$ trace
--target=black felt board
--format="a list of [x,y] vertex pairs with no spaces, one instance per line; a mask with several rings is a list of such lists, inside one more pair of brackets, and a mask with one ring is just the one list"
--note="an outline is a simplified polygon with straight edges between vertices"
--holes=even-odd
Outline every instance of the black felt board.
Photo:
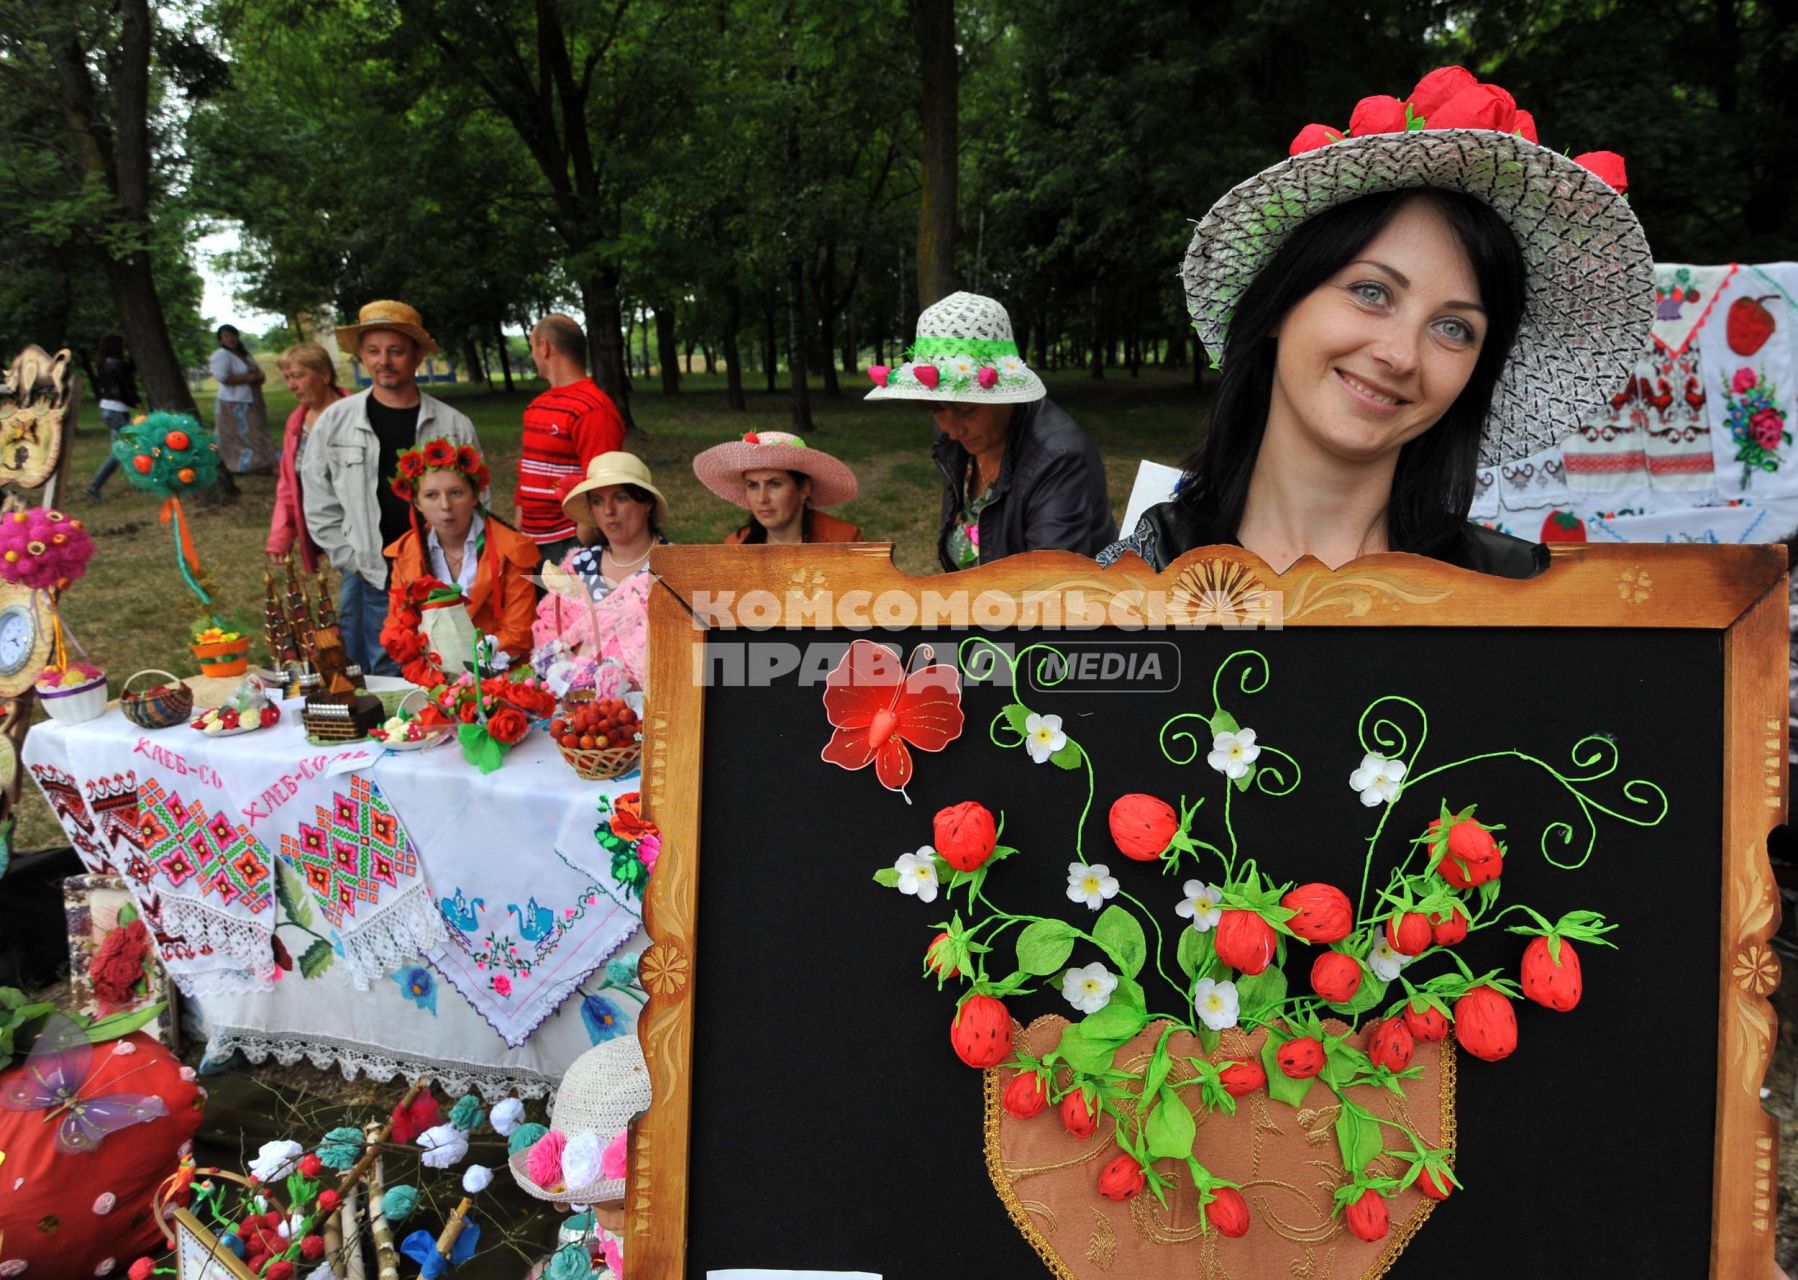
[[[1166,762],[1156,742],[1161,723],[1179,711],[1209,712],[1212,671],[1229,652],[1255,647],[1272,663],[1269,687],[1250,697],[1225,679],[1222,704],[1266,743],[1298,757],[1305,779],[1292,796],[1238,795],[1232,810],[1242,848],[1282,881],[1330,880],[1355,896],[1372,815],[1347,784],[1362,755],[1355,724],[1375,697],[1401,693],[1427,710],[1430,732],[1421,767],[1514,747],[1572,773],[1568,752],[1586,734],[1612,735],[1622,754],[1618,772],[1589,793],[1616,808],[1624,779],[1650,778],[1670,796],[1667,819],[1646,830],[1599,816],[1597,849],[1583,871],[1553,870],[1536,850],[1544,826],[1565,819],[1585,838],[1577,804],[1540,770],[1511,760],[1473,764],[1405,797],[1382,839],[1373,881],[1446,800],[1508,825],[1503,903],[1525,901],[1549,917],[1583,906],[1617,921],[1619,951],[1584,948],[1585,1001],[1569,1015],[1519,1002],[1520,1049],[1497,1065],[1460,1055],[1458,1173],[1467,1188],[1439,1207],[1390,1272],[1393,1277],[1704,1277],[1708,1271],[1717,1046],[1723,669],[1721,636],[1711,631],[1305,629],[1269,633],[1177,632],[1181,684],[1173,694],[1023,693],[1033,710],[1057,713],[1094,759],[1097,789],[1084,847],[1160,914],[1171,973],[1180,880],[1119,856],[1104,825],[1110,801],[1127,790],[1208,799],[1194,830],[1218,841],[1222,779],[1199,759],[1184,768]],[[981,1075],[956,1060],[947,1041],[955,994],[919,977],[920,956],[947,910],[874,885],[871,873],[930,840],[932,813],[969,798],[1005,812],[1005,842],[1023,850],[988,877],[986,895],[1009,911],[1085,916],[1063,893],[1085,778],[990,744],[986,725],[1010,695],[991,686],[965,685],[965,733],[942,754],[918,753],[910,804],[879,786],[871,769],[852,774],[818,759],[829,732],[819,686],[789,676],[770,687],[707,689],[695,991],[689,1276],[728,1266],[866,1270],[894,1280],[949,1276],[1031,1277],[1046,1273],[995,1195],[983,1160]],[[1476,972],[1503,964],[1513,977],[1526,940],[1493,928],[1461,948]],[[1020,1021],[1068,1009],[1055,983],[1008,1004]],[[960,635],[916,632],[876,637],[906,647],[928,640],[951,661]],[[1180,1006],[1148,966],[1150,1011]],[[1286,965],[1295,990],[1307,990],[1308,961]],[[803,641],[847,645],[851,633],[813,633]],[[995,978],[1011,969],[1005,950],[989,966]],[[1065,641],[1140,638],[1080,632]]]

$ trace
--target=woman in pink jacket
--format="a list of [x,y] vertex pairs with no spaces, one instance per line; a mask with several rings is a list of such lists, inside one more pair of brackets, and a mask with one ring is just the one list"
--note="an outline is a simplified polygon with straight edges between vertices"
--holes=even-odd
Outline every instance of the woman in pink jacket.
[[299,461],[311,429],[322,410],[347,393],[337,386],[335,365],[328,354],[316,343],[304,342],[289,347],[280,358],[279,367],[288,388],[299,401],[286,423],[273,511],[266,551],[271,561],[280,561],[296,550],[306,573],[316,572],[317,553],[306,526],[298,473]]

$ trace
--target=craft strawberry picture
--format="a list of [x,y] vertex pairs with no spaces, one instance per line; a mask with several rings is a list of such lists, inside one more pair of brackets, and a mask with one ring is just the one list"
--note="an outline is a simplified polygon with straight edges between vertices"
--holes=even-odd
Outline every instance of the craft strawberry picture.
[[1773,315],[1764,304],[1776,299],[1778,295],[1765,295],[1760,297],[1740,297],[1733,301],[1727,314],[1726,337],[1729,348],[1738,355],[1745,357],[1755,355],[1775,332],[1776,324]]

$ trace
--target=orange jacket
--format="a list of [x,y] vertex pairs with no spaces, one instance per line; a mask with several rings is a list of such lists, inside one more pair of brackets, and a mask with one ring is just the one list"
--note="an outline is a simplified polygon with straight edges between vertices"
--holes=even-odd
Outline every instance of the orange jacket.
[[[847,543],[863,541],[860,527],[817,510],[811,510],[809,514],[810,527],[804,539],[805,543]],[[750,526],[745,526],[727,535],[724,545],[742,545],[746,539]]]
[[[467,605],[472,624],[480,633],[497,635],[500,648],[516,660],[529,654],[532,645],[531,628],[536,613],[536,590],[529,576],[538,572],[542,556],[534,541],[487,514],[484,532],[486,543]],[[410,531],[383,550],[390,562],[389,585],[390,602],[389,617],[411,583],[429,575],[425,545],[419,533]],[[500,568],[501,586],[497,608],[494,600],[493,561],[496,556]]]

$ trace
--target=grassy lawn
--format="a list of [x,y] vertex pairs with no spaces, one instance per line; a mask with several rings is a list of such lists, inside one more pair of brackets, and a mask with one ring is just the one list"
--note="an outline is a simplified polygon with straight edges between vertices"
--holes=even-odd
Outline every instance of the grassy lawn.
[[[108,439],[90,398],[73,451],[64,508],[87,520],[100,545],[86,576],[67,593],[60,608],[82,646],[110,675],[113,694],[132,673],[153,666],[186,675],[196,669],[185,643],[199,606],[178,579],[171,532],[158,522],[160,499],[130,489],[120,474],[107,483],[104,501],[96,505],[80,491],[104,455]],[[864,380],[845,378],[846,396],[836,401],[814,393],[811,443],[849,462],[860,480],[861,495],[835,512],[861,525],[867,538],[893,541],[896,564],[911,574],[933,574],[941,481],[928,453],[932,427],[916,405],[860,400]],[[722,376],[688,375],[680,395],[666,398],[646,379],[632,404],[640,429],[628,444],[644,458],[669,501],[672,537],[679,542],[718,541],[745,518],[699,485],[690,461],[703,448],[747,431],[790,428],[789,398],[751,390],[746,414],[728,409]],[[1139,381],[1120,376],[1095,383],[1079,372],[1050,378],[1051,395],[1079,421],[1105,455],[1113,510],[1121,516],[1139,459],[1176,463],[1192,444],[1202,415],[1187,374],[1145,370]],[[244,613],[260,641],[266,537],[274,487],[273,478],[241,478],[242,499],[231,507],[204,511],[188,507],[193,535],[223,611]],[[511,395],[463,385],[434,384],[430,392],[452,401],[472,418],[492,466],[495,504],[503,517],[511,516],[523,408],[541,385],[527,380]],[[24,787],[18,849],[61,845],[64,837],[31,785]],[[271,421],[277,433],[294,403],[276,378],[267,391]]]

